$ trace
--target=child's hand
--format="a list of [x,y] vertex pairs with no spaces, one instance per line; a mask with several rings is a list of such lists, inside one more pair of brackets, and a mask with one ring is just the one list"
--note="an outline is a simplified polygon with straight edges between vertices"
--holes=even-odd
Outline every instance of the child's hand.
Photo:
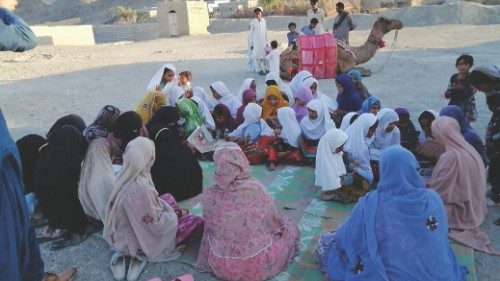
[[156,85],[156,89],[154,90],[158,91],[161,91],[162,90],[160,85]]

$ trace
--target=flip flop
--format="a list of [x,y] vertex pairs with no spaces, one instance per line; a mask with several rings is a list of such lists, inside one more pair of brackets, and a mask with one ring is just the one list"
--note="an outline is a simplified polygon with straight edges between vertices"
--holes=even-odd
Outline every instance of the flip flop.
[[142,261],[134,257],[132,257],[130,261],[130,262],[127,274],[127,280],[130,281],[134,281],[138,279],[143,270],[147,264],[147,262],[146,261]]
[[174,281],[194,281],[194,279],[193,275],[189,274],[185,274],[187,275],[180,276],[173,279],[171,280]]
[[125,257],[120,253],[116,252],[111,256],[110,265],[114,280],[121,280],[125,278],[126,264],[125,265],[126,260]]

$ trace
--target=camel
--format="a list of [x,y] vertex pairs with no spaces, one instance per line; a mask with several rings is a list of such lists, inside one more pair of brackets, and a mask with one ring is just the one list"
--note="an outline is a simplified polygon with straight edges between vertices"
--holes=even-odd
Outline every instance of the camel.
[[[339,42],[337,46],[337,73],[345,73],[358,65],[369,61],[380,47],[384,35],[393,30],[398,30],[404,27],[403,26],[402,22],[396,19],[390,19],[383,17],[379,17],[375,22],[369,35],[366,41],[363,45],[356,47],[351,47],[343,43]],[[292,68],[292,60],[298,59],[298,51],[293,51],[285,50],[280,57],[281,76],[285,79],[289,79]]]

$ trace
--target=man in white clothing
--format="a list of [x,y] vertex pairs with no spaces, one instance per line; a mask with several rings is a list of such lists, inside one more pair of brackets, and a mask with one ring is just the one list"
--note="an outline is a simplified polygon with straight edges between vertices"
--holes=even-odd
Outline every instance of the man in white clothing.
[[267,28],[265,19],[262,18],[262,8],[258,7],[254,9],[254,19],[250,23],[249,38],[250,42],[250,47],[253,52],[253,56],[255,63],[256,72],[262,75],[266,75],[266,58],[267,36]]
[[318,7],[318,0],[311,0],[310,3],[311,7],[312,8],[307,11],[307,17],[309,22],[310,22],[312,18],[316,18],[318,20],[318,24],[315,28],[315,34],[323,34],[325,31],[324,27],[325,17],[325,11],[322,9]]

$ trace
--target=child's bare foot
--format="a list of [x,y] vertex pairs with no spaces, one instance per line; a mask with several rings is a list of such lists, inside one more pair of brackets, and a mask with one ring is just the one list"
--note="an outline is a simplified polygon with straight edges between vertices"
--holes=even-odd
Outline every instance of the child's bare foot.
[[323,191],[320,196],[321,199],[325,201],[328,201],[333,199],[335,194],[334,190],[329,190],[327,191]]

